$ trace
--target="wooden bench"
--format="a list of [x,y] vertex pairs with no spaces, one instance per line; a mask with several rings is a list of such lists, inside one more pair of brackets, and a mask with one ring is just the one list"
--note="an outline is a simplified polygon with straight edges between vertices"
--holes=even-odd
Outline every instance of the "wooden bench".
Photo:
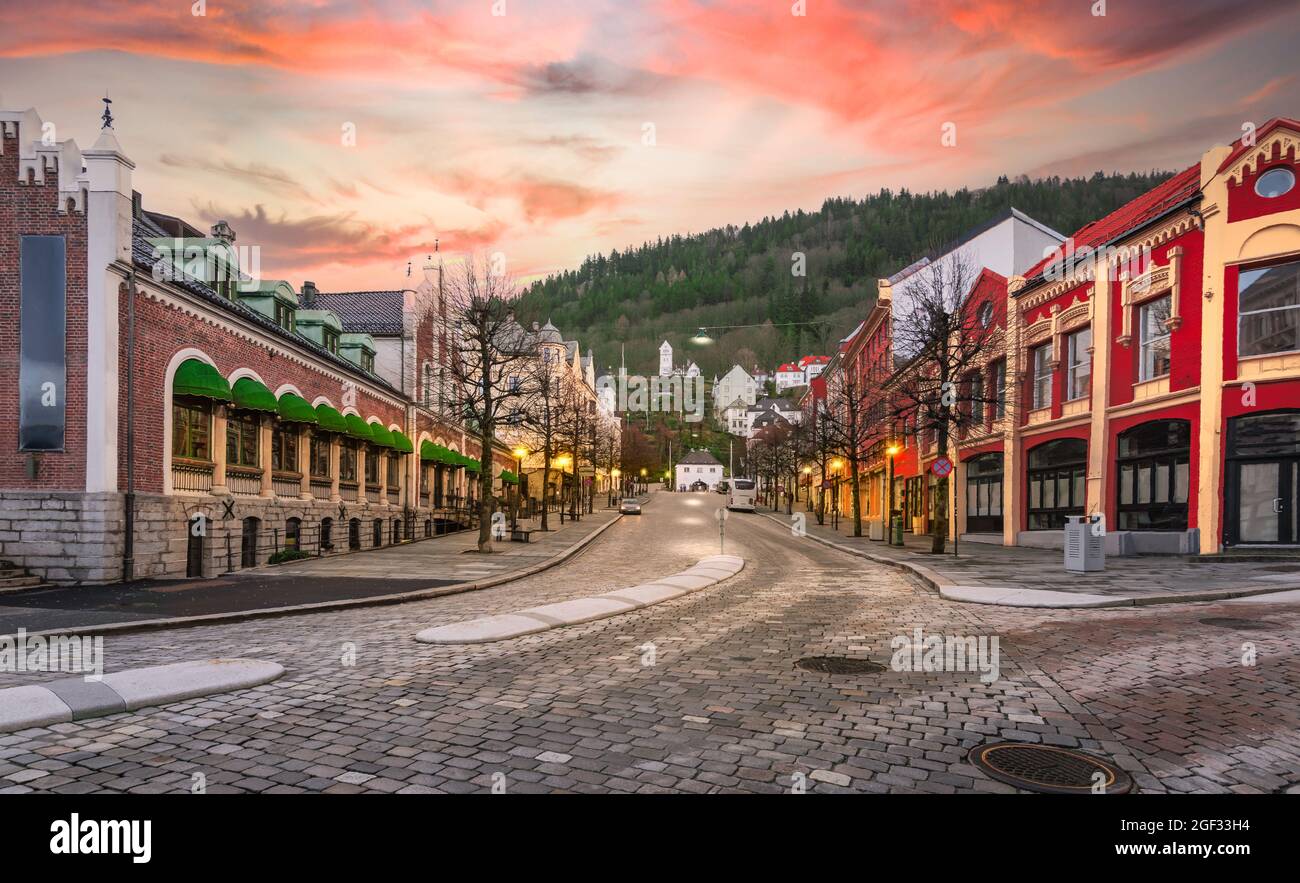
[[530,537],[533,530],[528,530],[516,528],[511,531],[510,541],[529,543],[531,541]]

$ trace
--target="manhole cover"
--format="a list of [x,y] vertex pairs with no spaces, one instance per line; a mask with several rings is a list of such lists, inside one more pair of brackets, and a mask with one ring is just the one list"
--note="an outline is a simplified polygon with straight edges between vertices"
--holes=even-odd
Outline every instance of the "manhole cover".
[[795,663],[795,667],[809,671],[837,675],[860,674],[871,674],[885,671],[886,667],[870,660],[844,657],[825,656],[801,658]]
[[1226,617],[1213,617],[1200,619],[1200,623],[1207,625],[1224,628],[1242,630],[1265,630],[1275,627],[1277,624],[1268,621]]
[[1132,779],[1128,774],[1101,758],[1075,750],[1051,746],[1010,742],[973,746],[968,755],[968,760],[992,778],[1025,790],[1044,793],[1063,794],[1091,793],[1098,781],[1106,794],[1125,794],[1132,789]]

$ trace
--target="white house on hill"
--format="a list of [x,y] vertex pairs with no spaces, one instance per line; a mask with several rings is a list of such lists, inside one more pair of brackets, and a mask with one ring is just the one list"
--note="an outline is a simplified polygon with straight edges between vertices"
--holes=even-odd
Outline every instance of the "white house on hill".
[[675,468],[675,486],[677,490],[688,489],[697,481],[703,481],[711,491],[716,489],[717,483],[724,478],[724,466],[707,450],[696,450],[689,453],[680,459]]

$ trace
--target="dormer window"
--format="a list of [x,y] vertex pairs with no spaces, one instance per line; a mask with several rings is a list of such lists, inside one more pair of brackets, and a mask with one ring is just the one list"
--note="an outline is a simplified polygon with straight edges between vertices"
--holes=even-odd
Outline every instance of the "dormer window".
[[1295,175],[1288,167],[1276,167],[1265,172],[1255,181],[1255,192],[1260,196],[1266,198],[1274,198],[1282,196],[1290,192],[1294,187],[1296,182]]
[[282,303],[277,302],[275,305],[275,318],[277,325],[286,330],[292,330],[294,326],[295,312],[292,307]]
[[334,353],[338,353],[339,337],[338,333],[327,329],[323,331],[323,339],[325,348]]
[[369,353],[363,352],[361,355],[361,366],[363,370],[370,373],[374,373],[374,355]]

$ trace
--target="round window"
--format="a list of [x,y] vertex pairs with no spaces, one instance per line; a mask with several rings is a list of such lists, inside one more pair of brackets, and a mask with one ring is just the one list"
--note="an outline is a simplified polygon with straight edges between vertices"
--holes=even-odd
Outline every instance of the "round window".
[[993,316],[993,303],[985,301],[978,309],[977,317],[981,327],[987,328],[991,324]]
[[1279,167],[1268,170],[1256,180],[1255,190],[1258,195],[1267,198],[1279,197],[1291,191],[1295,185],[1295,175],[1289,168]]

